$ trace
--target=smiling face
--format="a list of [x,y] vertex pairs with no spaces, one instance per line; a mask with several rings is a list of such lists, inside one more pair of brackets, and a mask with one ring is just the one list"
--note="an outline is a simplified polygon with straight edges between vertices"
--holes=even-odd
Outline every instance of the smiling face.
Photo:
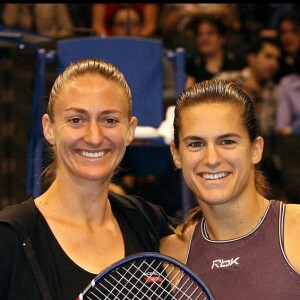
[[129,118],[129,102],[122,88],[112,81],[95,74],[80,75],[72,81],[67,82],[61,89],[54,105],[54,120],[52,124],[48,114],[43,115],[43,122],[44,134],[48,142],[53,145],[57,163],[57,178],[67,177],[82,180],[108,182],[121,161],[124,155],[126,147],[133,139],[137,122],[136,118]]
[[255,192],[255,166],[261,159],[263,147],[263,140],[259,136],[252,144],[249,138],[248,132],[243,124],[241,114],[241,108],[235,104],[225,103],[203,103],[183,108],[180,113],[179,147],[176,149],[175,143],[171,144],[171,150],[174,162],[177,167],[182,169],[184,178],[188,186],[194,194],[199,203],[203,202],[211,204],[218,204],[227,202],[233,199],[238,199],[250,191]]

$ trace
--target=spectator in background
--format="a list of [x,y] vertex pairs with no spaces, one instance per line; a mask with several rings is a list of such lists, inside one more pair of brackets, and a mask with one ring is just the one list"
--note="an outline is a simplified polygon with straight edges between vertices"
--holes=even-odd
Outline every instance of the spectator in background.
[[280,67],[277,75],[276,76],[276,80],[278,81],[284,76],[292,73],[296,71],[295,66],[295,58],[298,51],[300,51],[300,15],[299,11],[292,10],[294,11],[289,11],[282,15],[278,22],[278,26],[277,30],[279,41],[281,42],[282,52],[282,56],[280,62]]
[[295,64],[294,62],[295,72],[292,73],[281,78],[278,85],[277,96],[277,106],[276,129],[277,137],[276,135],[277,145],[278,161],[281,167],[281,173],[284,180],[284,184],[287,198],[290,203],[300,203],[300,122],[300,53],[299,50],[295,58]]
[[294,64],[295,72],[292,73],[281,78],[278,86],[277,97],[277,106],[276,129],[277,133],[284,135],[295,135],[300,136],[300,50],[296,54]]
[[163,4],[161,18],[161,36],[164,42],[165,47],[169,49],[174,49],[181,46],[189,52],[192,52],[196,50],[195,40],[193,26],[193,21],[195,17],[210,15],[219,18],[221,18],[228,28],[230,28],[233,32],[239,29],[240,25],[239,19],[236,8],[236,4],[220,3],[173,3],[169,4]]
[[229,81],[233,81],[242,87],[250,96],[255,105],[257,116],[258,116],[261,133],[264,137],[272,135],[275,129],[276,95],[276,90],[277,86],[274,81],[274,77],[279,67],[279,61],[281,54],[280,44],[276,38],[268,37],[261,37],[254,41],[249,47],[246,57],[247,65],[242,69],[234,71],[225,71],[218,74],[213,78],[221,79]]
[[128,36],[141,37],[142,33],[143,15],[141,11],[135,5],[130,4],[126,5],[119,5],[113,13],[112,16],[112,35],[119,36]]
[[53,38],[65,38],[73,35],[73,24],[67,5],[63,3],[23,3],[19,4],[11,3],[6,3],[2,15],[3,23],[5,26],[12,27],[16,29],[26,30],[49,36]]
[[237,57],[233,52],[228,50],[227,45],[227,28],[224,24],[221,19],[210,16],[203,16],[195,20],[195,35],[197,51],[187,57],[186,64],[186,75],[187,73],[186,89],[195,83],[210,79],[218,74],[222,71],[237,70],[241,69],[245,64],[244,59]]
[[[123,4],[103,3],[95,3],[92,7],[92,24],[95,35],[112,35],[113,31],[112,26],[113,28],[112,17],[114,12],[118,6]],[[156,35],[158,27],[159,8],[159,4],[153,3],[133,3],[132,5],[136,6],[141,12],[143,16],[143,20],[141,32],[141,37],[152,37]]]

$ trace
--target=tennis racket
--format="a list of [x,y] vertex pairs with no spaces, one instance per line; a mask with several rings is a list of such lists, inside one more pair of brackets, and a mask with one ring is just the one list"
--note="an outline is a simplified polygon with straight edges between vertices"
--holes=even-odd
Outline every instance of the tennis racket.
[[176,299],[185,300],[189,299],[196,300],[213,300],[214,296],[204,282],[199,278],[189,269],[177,260],[167,256],[154,252],[141,252],[127,257],[111,265],[94,278],[82,293],[78,296],[77,300],[105,300],[169,300]]

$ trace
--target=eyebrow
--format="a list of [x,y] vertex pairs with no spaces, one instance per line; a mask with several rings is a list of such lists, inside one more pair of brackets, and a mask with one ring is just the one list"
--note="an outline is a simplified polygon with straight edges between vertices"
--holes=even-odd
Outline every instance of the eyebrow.
[[[65,112],[74,111],[80,113],[88,113],[88,111],[84,109],[80,108],[79,108],[72,107],[68,108],[64,110]],[[108,109],[110,110],[105,110],[101,111],[101,114],[119,113],[121,113],[121,111],[116,109]]]
[[[226,134],[219,136],[218,135],[218,139],[225,139],[230,137],[231,138],[233,137],[240,138],[241,136],[235,133],[226,133]],[[195,136],[191,135],[193,136],[188,136],[183,139],[183,141],[190,140],[201,140],[205,139],[199,136]]]

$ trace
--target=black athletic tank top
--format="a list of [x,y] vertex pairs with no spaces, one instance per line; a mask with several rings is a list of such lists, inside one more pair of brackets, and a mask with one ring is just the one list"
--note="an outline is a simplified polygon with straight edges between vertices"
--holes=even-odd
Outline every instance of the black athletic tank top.
[[[41,268],[49,285],[56,290],[57,299],[70,300],[74,300],[98,274],[93,274],[86,271],[77,265],[68,257],[59,244],[43,216],[39,211],[38,223],[37,229],[45,236],[41,239],[40,250],[37,255]],[[125,256],[140,252],[146,251],[141,244],[138,237],[135,232],[126,221],[122,213],[121,213],[115,208],[114,213],[117,219],[124,238],[125,248]]]
[[186,264],[206,282],[218,300],[239,299],[245,300],[249,299],[264,300],[300,299],[300,275],[293,269],[284,253],[283,236],[283,223],[285,211],[285,205],[279,201],[271,200],[268,208],[259,225],[247,235],[236,239],[223,241],[214,241],[209,239],[206,228],[205,219],[201,219],[194,230],[187,256]]

